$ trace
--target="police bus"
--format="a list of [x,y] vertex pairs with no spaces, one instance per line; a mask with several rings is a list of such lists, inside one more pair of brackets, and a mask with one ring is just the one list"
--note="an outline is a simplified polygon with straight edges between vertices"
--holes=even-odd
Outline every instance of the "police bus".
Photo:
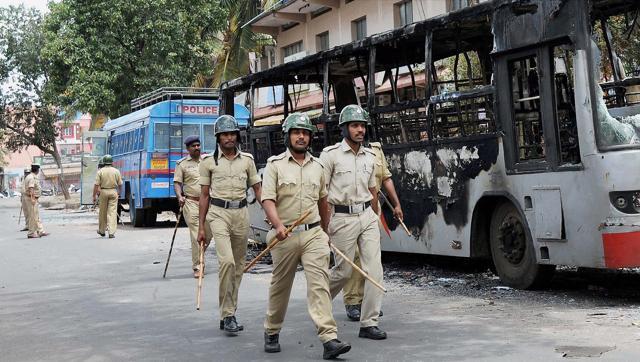
[[[173,177],[176,161],[188,154],[184,146],[184,139],[192,134],[201,136],[202,153],[213,152],[216,146],[216,140],[213,134],[213,126],[219,113],[218,91],[210,89],[182,88],[162,88],[132,101],[132,113],[108,121],[102,128],[102,136],[109,140],[105,151],[113,156],[113,166],[120,170],[123,178],[123,186],[119,191],[120,197],[119,204],[127,204],[132,226],[153,226],[159,213],[163,211],[179,211],[173,188]],[[245,106],[234,104],[234,112],[241,127],[246,127],[249,116],[249,112]],[[87,166],[86,182],[93,182],[90,175],[89,165],[93,163],[88,159],[82,164]],[[94,135],[94,143],[98,138]]]
[[[410,236],[393,220],[391,210],[382,208],[390,233],[382,233],[382,250],[389,251],[490,259],[503,282],[516,288],[538,287],[550,278],[557,264],[602,268],[640,267],[640,178],[634,168],[640,158],[640,77],[624,73],[620,57],[624,58],[611,34],[611,24],[637,36],[639,1],[629,0],[493,0],[346,44],[231,81],[221,86],[221,112],[234,115],[233,98],[247,91],[251,100],[260,99],[255,94],[277,88],[283,92],[280,121],[293,111],[319,112],[313,120],[320,130],[313,141],[314,153],[340,140],[337,116],[347,104],[361,104],[371,115],[370,141],[381,141],[404,211]],[[264,165],[268,156],[284,150],[280,125],[259,126],[251,120],[249,142],[257,163]],[[321,94],[322,103],[310,110],[305,97],[313,92]]]

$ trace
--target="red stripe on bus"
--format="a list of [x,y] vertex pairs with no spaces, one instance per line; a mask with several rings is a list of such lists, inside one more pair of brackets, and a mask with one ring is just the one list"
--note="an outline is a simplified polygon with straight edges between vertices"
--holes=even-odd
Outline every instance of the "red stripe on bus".
[[605,267],[610,268],[637,267],[640,266],[640,231],[635,232],[613,233],[606,233],[602,235],[605,261]]
[[[168,170],[166,169],[160,169],[156,170],[140,170],[140,174],[141,176],[154,175],[166,175],[168,176],[173,174],[175,170],[173,169]],[[138,176],[138,170],[135,170],[131,171],[121,171],[121,175],[124,176]]]

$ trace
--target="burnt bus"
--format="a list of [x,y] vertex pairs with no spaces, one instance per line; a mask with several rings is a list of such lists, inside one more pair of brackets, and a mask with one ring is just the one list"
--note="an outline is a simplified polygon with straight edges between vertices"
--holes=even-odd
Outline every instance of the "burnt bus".
[[[638,0],[493,0],[353,42],[223,84],[220,90],[222,113],[233,114],[233,98],[246,91],[251,102],[257,89],[279,87],[284,91],[281,120],[293,111],[307,111],[300,99],[301,90],[317,89],[322,95],[322,105],[313,121],[320,130],[312,142],[315,154],[340,140],[337,118],[344,105],[358,103],[367,109],[372,118],[369,140],[381,142],[400,198],[411,237],[394,221],[390,209],[382,208],[391,232],[389,236],[382,233],[382,249],[387,251],[490,259],[503,282],[515,288],[531,288],[543,285],[551,276],[557,264],[599,268],[640,267],[640,173],[635,166],[640,158],[640,78],[619,48],[614,30],[637,38]],[[259,126],[252,118],[248,131],[249,144],[260,168],[269,156],[284,151],[280,125]],[[258,226],[262,215],[253,220]]]

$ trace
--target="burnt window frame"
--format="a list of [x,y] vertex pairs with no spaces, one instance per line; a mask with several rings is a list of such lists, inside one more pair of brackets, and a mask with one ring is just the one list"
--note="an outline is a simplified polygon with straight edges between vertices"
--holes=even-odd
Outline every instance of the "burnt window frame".
[[[540,43],[528,48],[502,53],[494,54],[496,84],[503,84],[508,86],[496,88],[499,125],[504,135],[503,142],[506,174],[536,173],[583,170],[582,156],[579,164],[561,164],[560,155],[560,144],[559,125],[556,112],[555,78],[553,59],[553,49],[557,46],[565,45],[576,46],[569,39],[563,38],[552,41]],[[545,159],[540,159],[519,161],[514,116],[510,63],[515,60],[525,58],[532,55],[536,57],[540,92],[540,106],[541,122],[543,129],[543,137],[545,144]]]

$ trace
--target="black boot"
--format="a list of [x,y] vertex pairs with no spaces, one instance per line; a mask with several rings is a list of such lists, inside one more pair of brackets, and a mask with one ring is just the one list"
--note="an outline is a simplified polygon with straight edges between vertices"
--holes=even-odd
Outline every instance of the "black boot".
[[347,353],[351,349],[351,345],[348,343],[342,342],[337,339],[334,339],[327,342],[323,343],[324,350],[323,355],[323,359],[327,360],[329,359],[333,359],[342,354]]
[[231,336],[235,336],[239,330],[238,325],[233,315],[228,317],[223,318],[223,327],[226,334]]
[[279,342],[279,334],[269,335],[265,332],[264,335],[265,343],[264,348],[265,352],[270,353],[276,353],[281,351],[280,345]]
[[[220,320],[219,330],[224,330],[224,320]],[[243,325],[240,325],[236,320],[237,326],[238,324],[238,329],[239,331],[243,331],[244,329]],[[235,321],[235,316],[233,316],[233,317]]]
[[345,305],[346,313],[348,318],[352,321],[359,321],[361,316],[361,306],[362,305],[359,304],[355,305]]
[[367,338],[377,340],[382,340],[387,338],[387,334],[376,326],[372,326],[370,327],[361,327],[359,333],[359,337],[362,338]]

